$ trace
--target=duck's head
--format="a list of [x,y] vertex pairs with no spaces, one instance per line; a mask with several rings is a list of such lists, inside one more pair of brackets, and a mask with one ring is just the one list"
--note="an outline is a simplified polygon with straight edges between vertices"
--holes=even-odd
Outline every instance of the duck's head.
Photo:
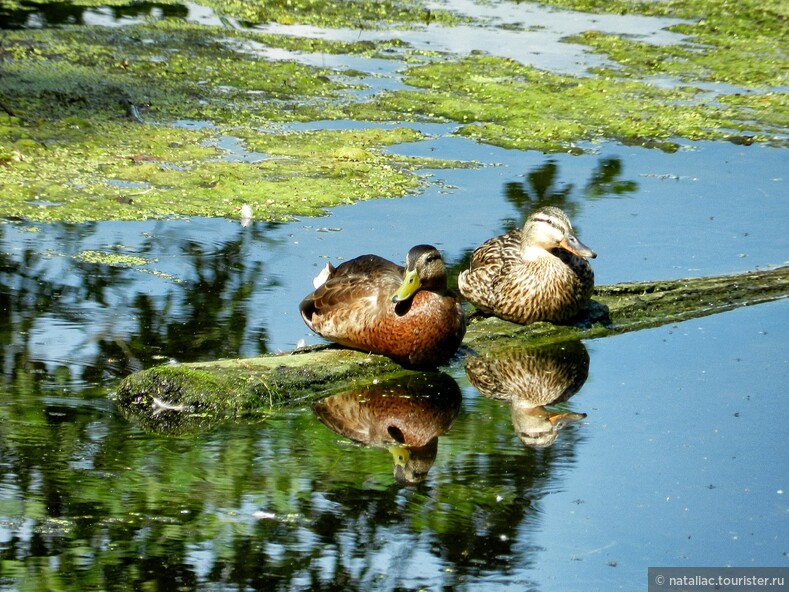
[[524,225],[523,231],[522,246],[524,250],[530,247],[539,247],[549,251],[553,249],[560,248],[580,257],[587,258],[596,258],[596,253],[583,244],[574,234],[570,221],[564,212],[558,208],[550,206],[539,209],[528,217]]
[[402,284],[392,298],[393,303],[402,302],[411,298],[420,288],[432,290],[446,289],[447,282],[446,269],[441,255],[437,249],[430,245],[418,245],[411,248],[406,257],[406,267]]

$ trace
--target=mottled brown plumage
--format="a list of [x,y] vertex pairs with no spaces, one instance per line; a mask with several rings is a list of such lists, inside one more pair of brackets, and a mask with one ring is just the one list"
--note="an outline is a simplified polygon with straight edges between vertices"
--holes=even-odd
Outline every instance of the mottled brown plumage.
[[404,268],[376,255],[360,256],[335,267],[328,265],[315,280],[316,289],[301,302],[299,307],[303,320],[314,331],[325,338],[350,348],[385,355],[404,365],[420,367],[434,367],[446,362],[458,349],[466,330],[465,315],[456,295],[447,288],[446,270],[440,254],[433,246],[417,245],[409,251]]
[[597,255],[578,240],[574,235],[570,221],[559,208],[545,207],[535,212],[526,220],[523,229],[515,229],[505,234],[488,240],[473,252],[469,270],[463,271],[458,278],[459,291],[466,299],[483,312],[520,324],[526,324],[539,321],[565,322],[576,316],[593,293],[594,275],[587,258],[593,258]]
[[314,404],[313,409],[319,420],[332,431],[364,445],[390,449],[394,464],[394,475],[397,480],[412,483],[424,480],[436,457],[439,436],[447,432],[461,409],[461,394],[457,383],[445,373],[418,373],[404,378],[366,386],[326,398]]
[[465,361],[466,373],[470,382],[480,393],[489,398],[509,401],[511,406],[512,422],[516,432],[524,444],[531,447],[545,447],[553,444],[562,428],[568,424],[587,417],[582,413],[546,409],[545,405],[552,405],[566,401],[580,390],[588,377],[589,357],[587,350],[581,342],[569,342],[563,344],[507,351],[495,356],[470,356]]

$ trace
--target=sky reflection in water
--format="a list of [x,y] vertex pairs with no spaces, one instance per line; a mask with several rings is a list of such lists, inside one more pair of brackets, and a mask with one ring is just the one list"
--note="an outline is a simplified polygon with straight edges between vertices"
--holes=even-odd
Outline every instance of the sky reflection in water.
[[[463,397],[449,430],[441,432],[416,483],[402,488],[397,479],[396,455],[384,447],[363,447],[320,424],[311,408],[294,410],[261,423],[208,426],[209,431],[174,439],[145,433],[114,411],[101,389],[79,390],[135,368],[171,359],[213,359],[290,348],[298,340],[318,342],[302,325],[294,307],[327,257],[333,261],[369,250],[399,260],[409,245],[431,238],[457,272],[472,248],[489,235],[521,222],[524,211],[553,202],[570,212],[580,237],[600,253],[594,264],[599,283],[732,272],[780,262],[785,252],[778,150],[703,144],[678,156],[606,144],[597,156],[547,157],[470,145],[501,165],[440,173],[448,182],[423,196],[340,207],[329,216],[281,225],[205,219],[42,227],[32,234],[20,226],[3,225],[5,370],[0,459],[0,551],[7,560],[0,585],[52,573],[87,590],[112,565],[122,581],[194,588],[327,588],[339,581],[345,589],[452,586],[458,589],[632,589],[641,585],[649,565],[780,565],[785,559],[785,424],[786,302],[773,303],[637,333],[586,342],[590,363],[576,395],[546,407],[549,412],[587,414],[560,430],[546,448],[525,447],[522,425],[547,425],[541,410],[481,396],[460,363],[447,368]],[[143,270],[98,267],[72,257],[85,249],[114,249],[152,260]],[[454,154],[467,141],[442,139],[400,149]],[[41,381],[20,379],[32,368]],[[34,558],[57,557],[54,565]]]

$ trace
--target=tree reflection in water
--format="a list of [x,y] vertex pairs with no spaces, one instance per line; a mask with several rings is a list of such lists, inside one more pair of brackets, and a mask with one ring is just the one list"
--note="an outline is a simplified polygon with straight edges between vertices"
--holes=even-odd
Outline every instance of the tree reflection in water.
[[[405,487],[391,480],[392,461],[378,449],[337,446],[337,435],[318,423],[310,411],[293,412],[257,425],[235,424],[184,439],[143,434],[104,404],[50,398],[37,406],[16,387],[5,389],[10,402],[0,406],[0,467],[5,476],[0,489],[0,587],[24,579],[33,590],[51,587],[86,590],[167,589],[338,589],[351,590],[390,589],[385,583],[401,582],[404,586],[440,585],[463,589],[468,581],[530,567],[540,551],[529,544],[529,534],[540,530],[539,505],[574,458],[578,430],[566,431],[558,444],[546,449],[519,452],[501,443],[510,430],[507,406],[492,405],[480,411],[473,402],[442,437],[438,458],[423,483]],[[415,571],[400,572],[403,562]]]
[[[471,394],[461,402],[456,383],[463,371],[440,381],[447,404],[434,436],[441,436],[426,465],[407,487],[392,478],[392,458],[375,448],[337,446],[337,435],[320,424],[309,409],[296,410],[255,424],[204,425],[209,431],[185,430],[182,436],[147,433],[122,417],[105,396],[115,377],[168,360],[191,361],[265,353],[269,342],[259,310],[250,310],[250,295],[257,290],[277,290],[277,281],[249,251],[267,246],[267,226],[259,224],[199,240],[181,235],[166,223],[152,231],[128,233],[143,238],[130,247],[99,224],[49,226],[21,246],[9,237],[9,227],[0,225],[0,318],[4,390],[0,416],[0,587],[55,588],[88,590],[177,589],[368,590],[372,588],[419,587],[469,589],[492,574],[505,579],[536,564],[538,551],[530,539],[541,525],[540,504],[574,459],[583,430],[565,430],[553,446],[525,450],[512,433],[510,408]],[[75,257],[88,248],[162,261],[141,269],[89,262]],[[568,193],[554,165],[546,166],[553,179],[540,195]],[[173,275],[147,284],[139,278],[151,268]],[[42,358],[37,348],[43,339],[57,355]],[[386,433],[409,444],[404,428]],[[402,573],[402,563],[416,568]]]
[[[521,225],[531,212],[542,207],[555,206],[565,211],[571,220],[577,215],[580,202],[577,197],[596,198],[615,195],[619,196],[637,191],[638,185],[635,181],[622,179],[623,167],[621,159],[614,157],[607,157],[599,159],[582,192],[575,192],[573,184],[561,183],[558,163],[552,159],[526,173],[526,181],[505,183],[504,189],[505,199],[516,207],[522,215]],[[506,227],[506,232],[516,226]]]
[[190,12],[185,4],[173,4],[150,2],[135,2],[130,4],[98,8],[78,5],[72,2],[33,2],[23,1],[18,3],[13,3],[10,7],[0,6],[0,18],[4,29],[40,28],[55,27],[66,25],[83,25],[90,20],[94,21],[98,20],[110,24],[125,18],[185,18]]
[[[183,362],[241,356],[242,344],[254,342],[256,354],[268,352],[266,328],[252,324],[248,307],[250,297],[257,290],[275,287],[276,281],[263,278],[263,263],[248,260],[247,251],[260,238],[246,229],[218,244],[202,244],[186,237],[173,244],[151,235],[133,253],[142,257],[160,257],[163,250],[179,262],[180,278],[168,281],[165,294],[152,294],[144,281],[140,281],[140,270],[123,265],[96,263],[78,257],[94,240],[97,224],[53,226],[51,240],[59,251],[37,250],[28,244],[17,256],[7,247],[0,255],[0,334],[9,346],[3,349],[3,371],[7,378],[23,371],[47,383],[96,384],[171,359]],[[63,342],[54,359],[42,361],[33,354],[34,341]],[[101,250],[107,254],[127,255],[124,245],[116,244]],[[4,227],[0,226],[0,242],[4,242]],[[76,365],[80,368],[75,375],[72,370]]]

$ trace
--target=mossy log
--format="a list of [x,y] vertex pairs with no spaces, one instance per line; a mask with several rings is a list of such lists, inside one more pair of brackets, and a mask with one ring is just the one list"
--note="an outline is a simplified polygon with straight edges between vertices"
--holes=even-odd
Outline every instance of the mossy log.
[[[167,429],[177,432],[186,416],[190,417],[188,429],[195,429],[194,423],[210,424],[231,417],[253,413],[264,413],[283,406],[309,402],[374,380],[383,381],[413,372],[383,357],[331,346],[314,346],[287,353],[254,358],[159,366],[131,375],[123,380],[116,392],[116,398],[122,410],[160,432],[164,418]],[[652,282],[626,283],[596,287],[593,300],[575,324],[561,326],[545,323],[520,326],[495,318],[471,317],[463,346],[457,356],[457,360],[470,353],[491,354],[516,347],[607,336],[677,322],[783,298],[789,295],[789,266],[770,270],[723,276]]]

